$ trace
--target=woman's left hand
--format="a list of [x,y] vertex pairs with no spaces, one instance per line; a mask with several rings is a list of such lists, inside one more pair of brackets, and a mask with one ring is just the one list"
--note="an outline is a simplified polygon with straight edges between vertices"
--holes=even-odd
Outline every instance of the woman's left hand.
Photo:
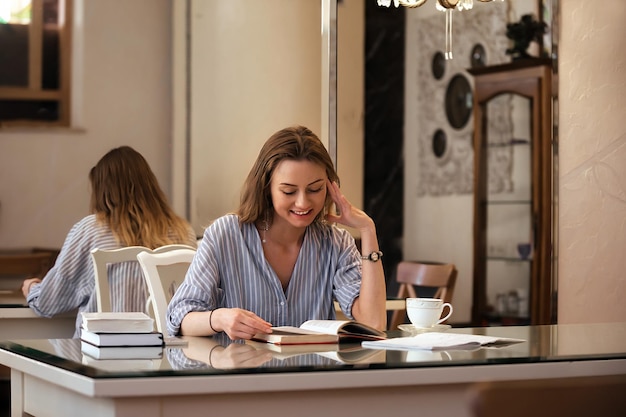
[[327,181],[327,189],[336,207],[338,214],[327,213],[326,218],[328,222],[341,224],[345,226],[361,230],[365,230],[374,226],[373,220],[363,211],[353,206],[341,192],[339,187],[336,182]]
[[37,283],[41,283],[43,281],[39,278],[32,278],[24,280],[22,287],[22,292],[25,298],[27,298],[29,292],[32,285]]

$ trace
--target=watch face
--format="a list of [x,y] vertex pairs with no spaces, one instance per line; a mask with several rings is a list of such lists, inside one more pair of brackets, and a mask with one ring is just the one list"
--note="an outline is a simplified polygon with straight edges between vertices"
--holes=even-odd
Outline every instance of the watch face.
[[434,155],[438,158],[442,158],[446,151],[447,145],[447,135],[442,129],[438,129],[434,134],[432,140],[432,148]]
[[373,261],[377,261],[379,259],[379,255],[378,252],[374,252],[370,254],[370,259]]

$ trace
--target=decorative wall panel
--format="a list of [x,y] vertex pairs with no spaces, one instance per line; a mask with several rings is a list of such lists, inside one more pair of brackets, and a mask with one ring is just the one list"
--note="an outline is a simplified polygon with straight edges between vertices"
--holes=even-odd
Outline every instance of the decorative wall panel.
[[[419,167],[418,196],[431,195],[471,194],[473,190],[473,153],[471,140],[473,127],[472,104],[473,79],[465,70],[473,65],[492,65],[508,62],[510,58],[505,53],[508,43],[506,32],[507,11],[505,4],[492,3],[471,10],[453,13],[452,60],[442,59],[445,45],[445,13],[438,13],[434,16],[419,18],[415,30],[407,34],[407,41],[421,45],[416,58],[420,64],[416,74],[407,74],[407,84],[416,83],[417,96],[406,98],[407,102],[414,101],[408,108],[419,109],[417,113],[408,117],[418,118],[417,130],[406,132],[406,140],[417,140],[418,155],[407,155],[407,161],[417,161]],[[495,148],[490,154],[490,192],[508,192],[512,188],[511,174],[512,148],[503,146]],[[510,141],[512,128],[511,104],[507,97],[501,97],[496,108],[497,116],[490,116],[488,129],[491,142]]]

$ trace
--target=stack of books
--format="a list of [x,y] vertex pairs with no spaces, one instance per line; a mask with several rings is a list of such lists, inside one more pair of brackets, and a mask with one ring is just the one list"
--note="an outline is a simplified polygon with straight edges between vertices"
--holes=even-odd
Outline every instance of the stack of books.
[[144,313],[136,312],[100,312],[98,313],[82,313],[81,346],[82,352],[96,359],[150,359],[162,357],[164,341],[162,333],[154,331],[154,320]]

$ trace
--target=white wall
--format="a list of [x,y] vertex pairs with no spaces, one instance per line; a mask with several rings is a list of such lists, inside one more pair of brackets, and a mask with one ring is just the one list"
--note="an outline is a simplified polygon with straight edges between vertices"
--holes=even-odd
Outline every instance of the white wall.
[[83,79],[78,79],[73,87],[78,100],[82,123],[73,129],[22,129],[0,130],[0,248],[41,247],[60,247],[71,226],[88,213],[90,191],[87,177],[90,169],[109,149],[122,145],[130,145],[143,154],[149,162],[166,193],[170,194],[171,99],[170,74],[171,5],[169,0],[76,0],[76,35],[83,47],[83,54],[75,56],[77,68],[81,70]]

